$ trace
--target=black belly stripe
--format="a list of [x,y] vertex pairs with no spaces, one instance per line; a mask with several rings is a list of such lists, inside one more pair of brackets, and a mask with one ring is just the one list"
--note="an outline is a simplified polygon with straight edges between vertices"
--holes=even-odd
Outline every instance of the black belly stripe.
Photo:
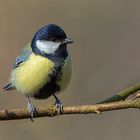
[[60,90],[60,86],[58,85],[57,84],[57,80],[58,82],[61,78],[62,72],[62,67],[64,65],[58,66],[54,68],[54,72],[48,76],[50,76],[50,81],[43,86],[39,91],[40,92],[37,92],[34,96],[34,98],[39,99],[44,99],[48,98],[54,94],[54,93],[59,91]]
[[54,82],[53,80],[48,83],[41,89],[40,90],[37,94],[34,95],[34,98],[39,99],[44,99],[48,98],[54,94],[56,92],[60,90],[60,87],[55,83],[57,82]]
[[67,58],[68,54],[66,47],[66,45],[61,45],[63,46],[60,46],[58,50],[53,54],[45,54],[41,52],[36,48],[38,47],[34,47],[35,50],[34,51],[35,54],[42,55],[44,57],[46,57],[55,63],[55,65],[53,73],[49,75],[50,77],[50,81],[45,84],[34,96],[34,98],[39,99],[44,99],[49,97],[53,95],[54,93],[59,91],[61,87],[60,88],[58,84],[57,86],[57,82],[61,80],[62,71],[62,67],[63,67],[65,63],[65,59]]

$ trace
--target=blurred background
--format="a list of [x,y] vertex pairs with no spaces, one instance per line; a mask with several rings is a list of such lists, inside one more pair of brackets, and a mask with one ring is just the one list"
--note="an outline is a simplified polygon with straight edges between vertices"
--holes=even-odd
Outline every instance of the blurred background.
[[[8,78],[14,61],[17,56],[25,44],[30,41],[38,28],[49,23],[53,23],[57,24],[63,28],[69,37],[75,41],[75,44],[69,45],[69,51],[72,59],[73,73],[71,82],[66,91],[58,96],[65,105],[78,105],[91,104],[104,99],[136,83],[140,82],[140,7],[139,9],[140,1],[134,0],[75,0],[16,0],[0,0],[0,83],[0,109],[23,108],[27,107],[27,102],[25,98],[16,91],[12,91],[6,92],[1,89],[8,82]],[[79,140],[94,140],[92,139],[101,140],[125,140],[139,139],[139,132],[140,124],[139,120],[140,116],[140,110],[129,109],[127,110],[123,110],[108,112],[98,115],[93,114],[87,115],[67,115],[50,118],[37,118],[33,124],[28,120],[0,122],[0,140],[18,139],[23,140],[39,139],[42,140],[69,140],[74,139]],[[55,103],[53,98],[50,98],[44,101],[32,100],[33,103],[37,106]]]

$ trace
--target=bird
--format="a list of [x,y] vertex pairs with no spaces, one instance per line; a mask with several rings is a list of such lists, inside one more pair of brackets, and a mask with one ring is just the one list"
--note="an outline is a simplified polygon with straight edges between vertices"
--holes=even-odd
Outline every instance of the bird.
[[32,97],[35,99],[46,99],[52,96],[54,96],[55,100],[55,104],[57,108],[59,113],[63,111],[63,106],[60,100],[57,96],[57,94],[65,90],[68,85],[70,81],[72,72],[71,63],[71,59],[68,53],[67,46],[67,45],[75,42],[72,39],[68,38],[66,34],[63,29],[59,26],[55,24],[49,24],[45,26],[40,28],[39,28],[33,37],[32,41],[31,42],[26,44],[24,48],[22,49],[21,53],[16,59],[14,63],[13,68],[10,75],[8,84],[6,84],[3,88],[5,91],[9,90],[18,89],[16,90],[27,98],[27,108],[29,112],[30,117],[33,119],[35,111],[35,107],[34,106],[31,102],[30,97]]

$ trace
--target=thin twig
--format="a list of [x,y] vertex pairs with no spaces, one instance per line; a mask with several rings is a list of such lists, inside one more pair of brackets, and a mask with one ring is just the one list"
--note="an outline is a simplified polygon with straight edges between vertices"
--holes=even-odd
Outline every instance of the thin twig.
[[106,99],[102,101],[96,103],[99,104],[106,103],[119,101],[124,100],[129,96],[133,94],[139,90],[140,90],[140,83],[137,84],[132,86],[128,88],[123,90],[123,91],[120,92],[115,95],[113,95],[113,96]]

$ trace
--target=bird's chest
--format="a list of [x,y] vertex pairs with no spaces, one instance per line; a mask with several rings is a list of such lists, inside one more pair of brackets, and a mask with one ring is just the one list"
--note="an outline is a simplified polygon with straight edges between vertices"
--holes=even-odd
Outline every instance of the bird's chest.
[[54,68],[54,63],[48,59],[41,56],[32,54],[29,58],[29,60],[23,63],[13,71],[12,76],[14,77],[15,81],[14,80],[17,89],[22,93],[25,94],[30,94],[31,96],[35,93],[36,93],[38,89],[42,88],[46,82],[50,81],[50,77],[49,75],[53,72]]
[[35,55],[34,54],[30,56],[29,60],[25,62],[15,69],[13,73],[12,74],[15,80],[15,85],[18,90],[22,93],[26,95],[33,96],[37,98],[46,98],[50,96],[52,94],[57,91],[61,91],[61,90],[65,89],[70,80],[71,74],[71,67],[70,60],[68,57],[63,64],[64,65],[57,65],[52,61],[48,59],[41,56]]
[[67,57],[62,65],[58,65],[54,67],[54,71],[50,74],[50,79],[39,91],[39,92],[34,95],[34,97],[39,99],[43,99],[47,98],[56,93],[63,91],[67,86],[70,81],[71,77],[71,62],[69,57]]

